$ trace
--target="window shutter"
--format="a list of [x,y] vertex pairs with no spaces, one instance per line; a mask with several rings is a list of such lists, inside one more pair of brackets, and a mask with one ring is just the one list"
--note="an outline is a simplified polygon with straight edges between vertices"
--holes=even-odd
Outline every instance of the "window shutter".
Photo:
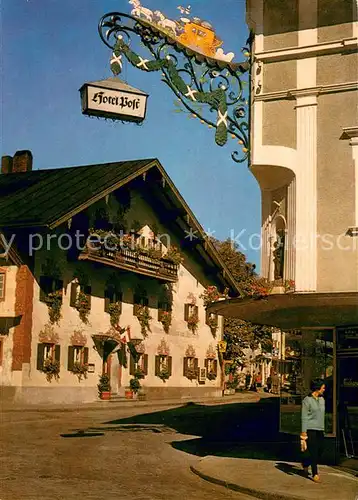
[[184,320],[187,321],[188,321],[189,317],[189,304],[185,304],[184,309]]
[[205,367],[208,373],[208,371],[209,361],[206,357],[204,364]]
[[198,306],[194,306],[194,313],[195,317],[199,318],[197,317],[199,317],[199,313]]
[[143,361],[143,370],[145,375],[148,375],[148,354],[144,354]]
[[183,376],[187,376],[188,366],[188,359],[189,358],[185,357],[183,359]]
[[210,314],[208,310],[206,310],[205,318],[205,322],[207,326],[209,324]]
[[55,353],[54,358],[55,356],[55,361],[61,362],[60,361],[60,345],[55,345]]
[[134,377],[135,371],[135,362],[133,357],[131,353],[130,355],[130,375],[133,375]]
[[214,372],[217,377],[218,371],[218,363],[217,359],[215,359],[213,364],[214,366]]
[[40,301],[45,302],[46,300],[47,295],[52,292],[53,284],[53,278],[46,276],[41,276],[40,279]]
[[87,296],[89,300],[89,309],[91,309],[91,286],[84,286],[84,290],[83,290],[84,292]]
[[194,361],[194,369],[196,374],[198,374],[198,358],[195,358]]
[[78,284],[79,283],[73,282],[75,283],[71,283],[70,301],[70,306],[72,307],[76,307],[77,296]]
[[106,287],[104,294],[104,310],[107,314],[109,311],[109,305],[111,304],[113,296],[113,292],[111,289],[107,288]]
[[83,352],[84,350],[83,355],[83,362],[84,364],[88,364],[89,356],[89,349],[88,347],[84,347]]
[[69,346],[68,349],[68,371],[72,371],[74,366],[74,348],[73,346]]
[[169,356],[167,358],[167,364],[168,362],[167,366],[170,377],[172,374],[172,358],[173,357]]
[[159,376],[160,370],[160,356],[156,355],[155,358],[155,376]]
[[44,347],[45,347],[43,343],[39,343],[38,345],[37,352],[37,370],[38,370],[42,371],[44,363]]

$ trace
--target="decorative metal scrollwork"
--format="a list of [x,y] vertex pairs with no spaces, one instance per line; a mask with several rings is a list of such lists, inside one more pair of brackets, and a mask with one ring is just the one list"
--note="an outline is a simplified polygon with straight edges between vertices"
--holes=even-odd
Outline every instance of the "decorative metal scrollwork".
[[[166,31],[142,19],[125,14],[115,12],[104,15],[99,22],[98,32],[105,45],[112,49],[111,69],[116,76],[122,72],[123,56],[133,66],[146,72],[160,71],[162,80],[172,91],[176,97],[176,112],[186,112],[211,128],[216,129],[215,136],[216,143],[221,146],[226,144],[229,135],[241,145],[241,151],[232,152],[232,159],[240,164],[249,158],[249,127],[250,73],[251,41],[248,39],[248,46],[242,49],[247,61],[241,63],[234,63],[208,57],[181,44]],[[147,55],[141,56],[132,49],[132,35],[138,36],[141,46],[146,49]],[[215,112],[217,119],[212,119]]]

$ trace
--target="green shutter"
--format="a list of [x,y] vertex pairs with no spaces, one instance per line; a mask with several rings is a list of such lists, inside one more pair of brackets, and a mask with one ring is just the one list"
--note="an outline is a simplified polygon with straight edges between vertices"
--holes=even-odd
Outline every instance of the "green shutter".
[[43,343],[39,343],[37,349],[37,370],[38,370],[42,371],[44,363],[44,347],[45,347]]
[[204,364],[205,367],[208,373],[208,369],[209,361],[206,357]]
[[135,372],[135,362],[133,357],[131,353],[130,356],[130,375],[134,376]]
[[160,370],[160,356],[156,355],[158,356],[155,356],[155,376],[159,376]]
[[85,365],[88,364],[89,356],[89,349],[88,347],[84,347],[84,351],[83,362]]
[[144,374],[147,375],[148,375],[148,354],[144,354],[143,362],[143,366]]
[[89,309],[91,309],[91,292],[92,294],[91,286],[85,286],[84,288],[84,292],[88,298],[89,299],[88,301],[89,305]]
[[183,376],[187,376],[188,366],[188,359],[189,358],[185,357],[183,359]]
[[68,363],[67,367],[68,371],[73,371],[74,363],[74,348],[73,346],[69,346],[68,349]]
[[76,307],[77,296],[78,284],[76,283],[71,283],[70,301],[70,306],[72,307]]
[[198,306],[194,306],[194,311],[195,317],[199,318],[199,313]]
[[189,304],[185,304],[184,309],[184,320],[187,321],[188,321],[189,317]]
[[218,371],[218,362],[215,358],[214,363],[214,372],[217,377]]
[[198,358],[195,358],[194,361],[194,369],[197,375],[198,373]]
[[56,345],[55,348],[55,361],[61,362],[60,361],[60,345]]
[[113,295],[110,289],[106,288],[104,294],[104,310],[107,314],[109,311],[109,306],[111,303],[111,298]]
[[168,356],[167,361],[168,365],[167,368],[168,366],[168,370],[170,377],[172,374],[172,357],[170,356]]

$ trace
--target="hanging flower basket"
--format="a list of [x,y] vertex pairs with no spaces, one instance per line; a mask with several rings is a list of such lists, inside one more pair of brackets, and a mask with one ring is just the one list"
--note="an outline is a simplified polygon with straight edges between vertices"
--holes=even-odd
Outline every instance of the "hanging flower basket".
[[90,299],[87,294],[85,294],[81,289],[77,297],[75,308],[78,310],[80,318],[83,323],[88,324],[88,318],[90,311]]
[[43,366],[42,370],[45,374],[48,382],[51,382],[53,378],[57,381],[60,377],[59,378],[60,368],[60,364],[58,361],[51,359],[46,359]]
[[169,333],[170,328],[172,321],[172,313],[169,311],[163,311],[161,314],[160,318],[160,322],[162,323],[164,330],[167,333]]
[[215,317],[209,316],[207,320],[207,324],[211,330],[212,333],[215,334],[218,328],[218,321],[217,317]]
[[112,326],[117,326],[119,322],[121,313],[121,304],[120,302],[117,302],[109,304],[108,308],[108,312],[110,316],[110,322]]
[[163,368],[159,373],[158,377],[164,382],[170,378],[170,373],[168,369],[167,368]]
[[79,362],[75,362],[71,371],[72,371],[73,374],[77,375],[79,382],[83,379],[81,378],[87,379],[88,368],[88,364],[83,364]]
[[199,319],[197,314],[196,313],[192,313],[189,317],[187,321],[188,329],[193,332],[191,333],[196,333],[196,332],[198,328]]
[[62,307],[62,299],[63,301],[62,291],[58,290],[59,291],[52,292],[48,294],[45,300],[48,307],[49,317],[51,325],[52,324],[59,323],[59,322],[62,317],[61,311]]
[[144,337],[148,337],[148,331],[150,332],[151,331],[150,326],[150,322],[153,318],[150,316],[149,309],[147,306],[139,306],[137,310],[136,315],[141,326],[141,332]]
[[211,371],[207,373],[207,377],[209,381],[210,380],[211,381],[216,379],[217,378],[217,374],[213,371]]

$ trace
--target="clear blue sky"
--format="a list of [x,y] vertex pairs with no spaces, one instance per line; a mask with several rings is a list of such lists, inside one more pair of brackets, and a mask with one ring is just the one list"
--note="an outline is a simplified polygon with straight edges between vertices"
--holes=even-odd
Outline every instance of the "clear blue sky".
[[[231,152],[239,145],[230,138],[227,147],[221,148],[215,144],[213,131],[186,115],[174,112],[174,96],[161,80],[159,73],[150,74],[134,69],[127,64],[123,75],[130,85],[146,91],[150,96],[144,126],[107,122],[82,116],[78,90],[84,82],[102,79],[112,76],[109,65],[111,52],[101,41],[97,32],[97,24],[103,14],[113,11],[130,13],[131,7],[126,0],[1,0],[2,41],[2,153],[11,155],[20,149],[29,149],[33,152],[35,169],[109,162],[128,159],[158,157],[195,214],[206,230],[215,230],[214,236],[223,239],[229,237],[232,229],[237,236],[243,229],[246,233],[239,239],[245,246],[248,259],[258,264],[260,252],[248,249],[248,236],[260,232],[260,195],[257,183],[244,164],[236,164],[231,159]],[[177,6],[191,4],[193,16],[207,20],[215,26],[217,34],[224,40],[224,50],[236,52],[240,61],[240,51],[247,38],[244,0],[191,0],[184,4],[179,0],[143,0],[141,4],[153,10],[160,10],[170,18],[178,18]]]

